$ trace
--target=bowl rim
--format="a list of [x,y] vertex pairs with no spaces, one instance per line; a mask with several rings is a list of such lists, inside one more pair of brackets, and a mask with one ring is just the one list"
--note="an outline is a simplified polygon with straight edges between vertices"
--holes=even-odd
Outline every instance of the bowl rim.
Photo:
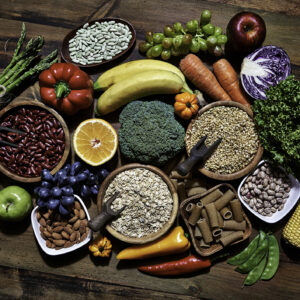
[[[42,250],[47,254],[51,256],[53,256],[62,255],[76,250],[88,243],[91,240],[92,236],[92,232],[90,228],[86,239],[83,241],[68,248],[64,248],[57,250],[52,248],[48,248],[46,245],[46,241],[41,237],[40,232],[40,226],[38,221],[37,220],[36,215],[36,211],[40,208],[37,206],[32,210],[31,215],[31,223],[34,234],[37,241]],[[83,201],[78,195],[74,194],[74,196],[80,203],[86,214],[87,220],[90,221],[90,216],[86,207]]]
[[[61,45],[60,50],[61,56],[63,60],[69,63],[71,63],[81,68],[94,68],[111,62],[119,58],[128,52],[133,46],[136,40],[136,32],[132,24],[128,21],[121,18],[109,17],[105,17],[99,19],[88,21],[82,24],[76,28],[68,32],[66,36],[64,38]],[[107,21],[115,21],[124,24],[128,26],[132,34],[132,37],[129,43],[127,48],[109,60],[103,60],[102,62],[98,63],[89,64],[85,65],[78,63],[73,62],[69,54],[69,48],[68,46],[69,40],[73,38],[78,30],[80,30],[87,22],[90,26],[97,22],[101,23]]]
[[[272,217],[263,216],[257,212],[254,211],[243,199],[240,193],[240,190],[243,185],[248,177],[253,174],[256,169],[261,165],[266,162],[268,162],[268,160],[261,160],[255,168],[248,175],[244,177],[240,184],[239,184],[237,192],[239,200],[240,200],[243,205],[243,206],[247,208],[249,212],[256,216],[258,218],[267,223],[272,224],[276,223],[283,219],[294,207],[297,203],[300,196],[300,183],[297,178],[296,178],[291,174],[287,174],[292,184],[292,186],[290,192],[289,198],[287,198],[287,202],[291,202],[291,206],[287,207],[285,202],[284,209],[283,207],[282,211],[278,211],[271,216]],[[298,196],[299,197],[294,197],[291,193],[293,189],[293,191],[299,189]],[[285,171],[284,167],[278,166],[281,170]]]
[[167,185],[172,196],[173,200],[173,207],[172,212],[170,218],[163,226],[160,230],[156,232],[146,236],[139,238],[135,238],[126,236],[120,233],[107,224],[105,228],[111,235],[120,240],[128,243],[135,244],[142,244],[150,242],[156,240],[164,234],[170,229],[174,222],[178,213],[179,205],[178,195],[176,190],[173,184],[167,175],[157,167],[150,165],[145,165],[137,163],[130,163],[132,164],[127,164],[120,167],[111,172],[105,179],[101,185],[98,194],[97,199],[97,203],[98,213],[100,213],[102,209],[102,200],[107,188],[116,175],[120,174],[120,173],[130,169],[141,168],[147,169],[159,175],[162,179]]
[[[198,171],[204,175],[210,178],[223,181],[233,180],[238,179],[244,176],[253,170],[260,160],[263,154],[263,148],[259,142],[259,143],[256,155],[254,156],[252,160],[247,166],[240,170],[231,174],[220,174],[212,172],[204,168],[199,168]],[[188,154],[187,147],[187,143],[189,136],[188,132],[190,132],[193,125],[197,118],[198,118],[205,112],[212,108],[219,106],[231,106],[239,108],[247,113],[254,122],[253,117],[253,112],[247,107],[239,103],[232,101],[219,101],[217,102],[213,102],[203,107],[191,121],[188,126],[185,137],[185,143],[186,151]]]
[[[15,99],[18,101],[14,101],[8,105],[0,111],[0,119],[7,113],[11,110],[18,107],[27,106],[36,106],[45,110],[52,114],[59,122],[63,129],[65,136],[65,147],[62,158],[54,168],[50,172],[54,174],[63,166],[67,159],[71,148],[70,133],[68,127],[60,114],[52,108],[51,108],[40,102],[35,100],[23,100]],[[7,169],[0,163],[0,171],[7,176],[14,180],[25,183],[32,183],[41,181],[41,176],[33,177],[23,177],[11,172]]]

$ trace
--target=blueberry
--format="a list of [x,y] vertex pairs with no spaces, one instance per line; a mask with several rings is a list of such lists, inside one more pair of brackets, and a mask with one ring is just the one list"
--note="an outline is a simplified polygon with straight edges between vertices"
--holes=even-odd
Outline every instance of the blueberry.
[[67,175],[69,173],[71,169],[71,165],[70,164],[66,164],[63,169],[66,173]]
[[73,204],[74,202],[74,196],[62,196],[62,198],[61,202],[64,206],[68,206]]
[[59,206],[59,210],[60,214],[64,215],[68,215],[69,213],[69,212],[61,203]]
[[37,195],[38,195],[39,191],[41,187],[39,186],[37,187],[35,187],[34,190],[34,194]]
[[47,202],[46,202],[41,199],[37,199],[37,205],[41,208],[46,207],[47,206]]
[[62,190],[58,187],[53,187],[51,190],[51,194],[52,196],[57,198],[61,196],[62,192]]
[[87,179],[87,174],[85,173],[79,173],[76,177],[77,181],[80,182],[85,182]]
[[70,175],[72,176],[76,175],[79,171],[81,167],[81,163],[79,162],[74,162],[71,167],[70,171]]
[[39,189],[38,195],[39,197],[44,199],[49,197],[50,195],[50,190],[46,188],[42,187]]
[[90,189],[93,195],[97,195],[99,191],[99,189],[98,185],[94,185],[90,187]]
[[63,186],[69,183],[68,176],[65,174],[61,174],[63,175],[59,176],[58,181],[59,186]]
[[91,195],[91,191],[89,187],[86,185],[82,185],[80,194],[81,194],[82,197],[87,197]]
[[87,183],[90,185],[94,184],[98,181],[96,181],[96,176],[94,174],[90,173],[89,177],[88,175]]
[[61,188],[63,195],[68,196],[72,196],[74,193],[73,188],[69,186],[64,186],[66,187],[62,187],[62,190]]
[[106,169],[104,168],[100,170],[98,174],[99,176],[99,178],[102,182],[109,174],[110,172]]
[[54,210],[59,205],[60,201],[61,200],[57,199],[51,198],[50,200],[49,198],[47,205],[48,209]]
[[53,182],[53,177],[49,170],[47,169],[43,169],[42,171],[41,178],[42,176],[42,180],[47,180],[45,181]]
[[41,186],[41,187],[50,188],[52,187],[52,183],[51,183],[48,181],[42,181]]
[[77,180],[75,176],[69,176],[68,179],[68,183],[72,186],[76,185],[77,184]]

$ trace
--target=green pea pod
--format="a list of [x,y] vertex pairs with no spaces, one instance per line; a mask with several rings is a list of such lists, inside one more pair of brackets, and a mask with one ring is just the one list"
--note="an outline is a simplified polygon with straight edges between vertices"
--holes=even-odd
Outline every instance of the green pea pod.
[[268,258],[267,264],[261,276],[261,279],[264,280],[268,280],[272,278],[275,274],[278,268],[279,264],[279,246],[276,238],[273,234],[268,237],[269,241]]
[[247,273],[249,272],[257,266],[262,259],[266,254],[268,249],[268,239],[265,239],[262,243],[255,251],[250,257],[247,261],[240,265],[236,270],[241,273]]
[[257,266],[252,269],[247,276],[244,282],[244,285],[252,285],[259,280],[265,268],[266,263],[267,259],[267,255],[265,253],[265,255]]
[[260,237],[260,234],[258,234],[243,251],[231,258],[227,261],[228,264],[235,265],[239,265],[247,261],[254,252],[257,249]]

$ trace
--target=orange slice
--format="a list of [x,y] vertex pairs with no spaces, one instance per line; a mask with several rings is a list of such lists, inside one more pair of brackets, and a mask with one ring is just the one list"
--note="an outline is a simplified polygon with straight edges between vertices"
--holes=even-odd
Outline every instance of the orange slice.
[[94,166],[98,166],[105,163],[113,157],[116,152],[118,144],[118,137],[117,133],[113,127],[106,121],[102,119],[95,118],[86,120],[79,124],[74,133],[73,137],[73,141],[74,149],[77,155],[84,161],[88,164]]

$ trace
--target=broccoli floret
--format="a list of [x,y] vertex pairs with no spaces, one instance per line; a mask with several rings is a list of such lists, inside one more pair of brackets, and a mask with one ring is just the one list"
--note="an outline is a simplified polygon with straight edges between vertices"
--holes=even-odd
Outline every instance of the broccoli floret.
[[185,130],[178,121],[177,122],[174,116],[174,110],[173,106],[156,100],[154,101],[134,101],[128,104],[122,111],[119,118],[121,126],[119,133],[119,139],[120,149],[123,155],[130,160],[145,163],[153,164],[158,166],[162,165],[181,151],[184,147]]

